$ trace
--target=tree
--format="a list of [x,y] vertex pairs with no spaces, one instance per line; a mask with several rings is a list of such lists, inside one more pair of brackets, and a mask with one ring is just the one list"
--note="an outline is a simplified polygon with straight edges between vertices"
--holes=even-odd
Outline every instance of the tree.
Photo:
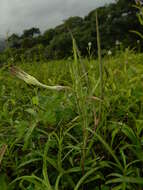
[[53,38],[48,47],[48,49],[47,53],[48,53],[50,58],[55,59],[61,59],[65,57],[69,57],[67,56],[71,55],[72,45],[72,41],[71,37],[69,33],[62,33],[61,35],[57,35]]
[[40,35],[40,29],[38,28],[33,28],[35,27],[31,28],[26,30],[25,29],[22,36],[20,37],[25,38],[30,37],[30,38],[35,36]]
[[50,44],[50,41],[54,38],[55,34],[55,30],[53,29],[49,29],[48,31],[47,29],[41,37],[41,43],[46,46]]
[[8,37],[7,42],[8,40],[8,46],[12,48],[20,48],[20,37],[16,34],[15,33],[13,34],[12,35]]
[[135,47],[138,37],[134,34],[129,31],[136,30],[140,32],[141,28],[136,15],[137,11],[133,6],[135,2],[134,0],[117,0],[116,2],[93,10],[86,16],[82,18],[78,16],[68,18],[60,25],[52,29],[48,29],[41,35],[39,28],[32,27],[32,28],[23,31],[23,35],[19,36],[15,34],[11,35],[8,40],[11,48],[14,49],[15,53],[18,52],[26,53],[29,58],[33,54],[38,51],[39,43],[42,47],[43,56],[44,54],[46,58],[54,59],[52,58],[59,59],[64,58],[70,56],[72,51],[72,41],[71,36],[69,30],[71,31],[73,35],[77,42],[81,55],[85,56],[88,54],[87,50],[88,42],[92,42],[92,47],[95,53],[96,51],[96,40],[97,42],[96,35],[96,11],[98,11],[99,27],[101,39],[101,48],[105,50],[115,48],[115,44],[116,40],[121,41],[124,47]]
[[82,26],[83,22],[83,19],[81,17],[75,16],[76,17],[71,17],[64,21],[64,23],[65,27],[66,27],[72,30],[72,29]]

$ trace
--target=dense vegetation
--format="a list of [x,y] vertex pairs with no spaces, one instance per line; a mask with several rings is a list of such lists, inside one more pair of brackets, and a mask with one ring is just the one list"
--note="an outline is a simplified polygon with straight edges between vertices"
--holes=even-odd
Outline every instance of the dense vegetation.
[[138,36],[135,35],[130,31],[134,29],[141,31],[141,28],[136,15],[138,10],[133,6],[135,2],[132,0],[120,0],[115,2],[117,3],[107,5],[91,11],[88,15],[83,18],[77,16],[68,18],[64,23],[52,29],[49,29],[42,34],[40,32],[40,28],[31,28],[24,31],[22,35],[13,34],[7,38],[7,42],[8,46],[0,60],[3,62],[12,57],[16,62],[22,59],[26,59],[29,61],[38,60],[42,58],[46,60],[49,59],[58,59],[67,58],[72,56],[72,42],[69,30],[73,33],[73,35],[77,41],[81,53],[84,57],[88,54],[87,47],[89,42],[93,43],[92,44],[92,52],[95,56],[97,54],[96,49],[97,49],[96,42],[96,10],[98,10],[99,24],[100,30],[100,34],[102,38],[101,42],[102,52],[103,55],[107,53],[105,52],[110,49],[114,49],[115,43],[122,44],[122,48],[129,47],[139,49],[138,46],[142,46],[139,44],[137,44]]
[[[50,85],[59,84],[71,87],[71,89],[59,92],[28,86],[23,82],[11,76],[5,67],[1,68],[0,73],[0,77],[1,81],[0,85],[0,139],[1,149],[0,154],[1,166],[0,185],[3,190],[23,189],[28,190],[69,190],[75,189],[101,190],[120,189],[139,190],[143,189],[143,175],[142,166],[143,162],[142,147],[143,118],[142,81],[142,76],[143,68],[142,64],[143,54],[135,54],[127,49],[126,52],[121,52],[114,57],[110,56],[105,58],[103,61],[105,72],[103,76],[104,84],[104,100],[99,99],[100,90],[98,68],[98,62],[86,60],[74,61],[61,61],[35,64],[21,63],[20,67],[30,74],[34,76],[40,81]],[[102,112],[99,119],[99,106],[102,100]],[[88,75],[85,74],[83,68],[85,68]]]
[[[80,42],[76,35],[80,34],[80,29],[76,34],[76,24],[70,27],[70,22],[66,23],[67,28],[71,28],[71,30],[77,40],[70,36],[71,50],[68,44],[63,54],[63,57],[71,55],[71,59],[61,60],[55,60],[48,61],[45,57],[45,49],[51,46],[51,40],[49,46],[38,43],[38,52],[39,57],[33,58],[34,54],[29,54],[29,58],[25,57],[25,53],[36,47],[30,40],[36,41],[43,38],[38,29],[33,28],[29,30],[25,30],[22,38],[12,34],[11,38],[19,40],[15,43],[17,47],[12,46],[14,41],[9,39],[9,46],[1,56],[6,62],[0,68],[0,178],[0,190],[90,190],[143,190],[143,94],[142,84],[143,80],[143,54],[129,48],[124,48],[133,40],[131,44],[134,48],[134,41],[129,34],[124,34],[128,38],[118,38],[126,46],[119,45],[116,48],[114,44],[115,39],[108,44],[110,49],[113,47],[114,55],[110,52],[101,59],[100,44],[98,33],[97,15],[93,11],[87,18],[87,22],[94,14],[94,25],[96,25],[96,29],[98,41],[97,46],[91,39],[86,50],[86,45],[89,39],[85,42],[83,50]],[[61,91],[56,89],[44,88],[48,85],[53,87],[58,84],[64,87]],[[92,51],[95,51],[96,46],[98,51],[98,60],[95,60]],[[51,51],[56,59],[56,50],[61,55],[61,47]],[[101,19],[101,10],[107,10],[115,5],[110,6],[99,9],[99,16]],[[52,41],[56,38],[55,43],[58,42],[58,37],[63,34],[62,32],[52,37]],[[139,18],[141,25],[143,22],[143,14],[139,14]],[[118,0],[118,7],[124,4],[124,1]],[[106,41],[101,41],[101,47],[105,44],[109,39]],[[23,40],[28,40],[24,43],[26,47],[22,48]],[[66,25],[64,24],[55,29],[61,29]],[[101,40],[105,38],[100,32]],[[133,31],[141,37],[141,33]],[[64,39],[60,41],[63,47]],[[112,29],[117,31],[117,26]],[[99,25],[100,31],[103,25]],[[136,29],[128,25],[129,28]],[[125,9],[129,10],[126,5]],[[82,21],[85,23],[86,18]],[[142,8],[138,9],[142,12]],[[65,26],[65,34],[67,35]],[[46,85],[38,85],[42,83]]]

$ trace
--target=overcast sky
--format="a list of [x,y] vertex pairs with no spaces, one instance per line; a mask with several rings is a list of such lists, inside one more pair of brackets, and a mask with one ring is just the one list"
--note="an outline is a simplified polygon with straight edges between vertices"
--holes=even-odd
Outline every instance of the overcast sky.
[[8,31],[9,34],[14,32],[16,33],[20,33],[25,29],[27,29],[33,27],[39,27],[41,31],[43,31],[49,28],[54,27],[62,23],[62,21],[66,19],[70,16],[84,16],[88,14],[89,12],[97,7],[113,2],[115,1],[113,0],[0,0],[0,36],[3,35],[5,36]]

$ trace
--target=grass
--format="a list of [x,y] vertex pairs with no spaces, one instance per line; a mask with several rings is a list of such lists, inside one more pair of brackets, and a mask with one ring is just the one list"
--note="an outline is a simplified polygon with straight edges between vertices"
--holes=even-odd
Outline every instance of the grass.
[[[143,189],[143,173],[142,169],[143,163],[142,143],[143,119],[143,94],[142,85],[143,75],[142,54],[136,54],[128,49],[124,52],[117,53],[115,56],[107,56],[102,60],[104,72],[102,78],[104,85],[104,99],[99,98],[101,94],[100,79],[98,61],[85,59],[82,60],[78,54],[76,43],[74,43],[74,60],[43,62],[31,64],[22,62],[16,65],[46,85],[57,85],[68,86],[72,89],[63,91],[52,91],[38,87],[30,86],[10,74],[6,67],[1,67],[0,72],[0,166],[0,189],[5,190],[13,190],[17,189],[28,190],[78,190],[82,189],[95,190],[127,190],[139,190]],[[101,119],[98,118],[100,111],[99,101],[102,101],[102,115]]]

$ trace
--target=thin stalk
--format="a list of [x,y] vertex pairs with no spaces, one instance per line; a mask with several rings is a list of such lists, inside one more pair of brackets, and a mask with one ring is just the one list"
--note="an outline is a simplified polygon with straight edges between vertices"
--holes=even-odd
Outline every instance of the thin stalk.
[[[85,164],[86,152],[86,148],[88,136],[88,129],[87,131],[88,123],[88,118],[87,107],[86,103],[87,93],[85,96],[85,93],[83,91],[83,83],[81,75],[82,74],[80,68],[79,63],[81,60],[79,55],[78,54],[78,49],[76,43],[76,42],[73,36],[72,35],[73,48],[74,62],[71,69],[71,75],[73,82],[73,86],[75,93],[77,106],[78,110],[81,120],[82,128],[83,138],[83,142],[81,152],[81,162],[82,176],[84,176],[85,172]],[[84,184],[82,188],[83,190],[84,188]]]
[[88,72],[87,73],[86,68],[83,62],[82,61],[81,55],[77,45],[74,37],[69,27],[67,27],[68,30],[71,36],[72,40],[72,41],[74,44],[73,45],[76,50],[76,55],[74,51],[74,59],[76,63],[78,60],[81,66],[82,70],[81,72],[78,66],[79,71],[78,69],[78,71],[81,76],[82,74],[85,75],[86,84],[89,85]]
[[[99,68],[100,80],[100,96],[101,100],[104,100],[103,99],[103,67],[101,59],[101,51],[100,36],[99,30],[98,15],[96,10],[96,27],[97,37],[97,41],[98,55]],[[99,103],[99,119],[101,117],[102,107],[102,101],[101,101]]]

